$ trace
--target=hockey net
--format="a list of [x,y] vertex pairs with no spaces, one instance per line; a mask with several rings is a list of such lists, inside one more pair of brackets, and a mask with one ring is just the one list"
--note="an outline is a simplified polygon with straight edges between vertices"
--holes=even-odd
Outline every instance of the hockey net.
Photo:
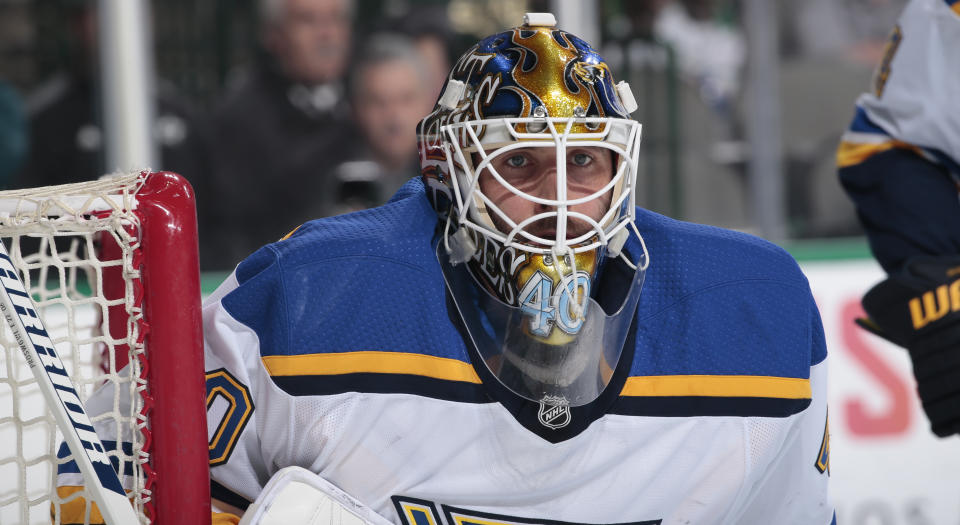
[[[61,358],[101,438],[142,523],[210,523],[209,494],[195,205],[189,184],[173,173],[139,173],[79,184],[0,192],[0,236],[34,301]],[[0,523],[98,523],[99,515],[77,469],[37,385],[5,323],[0,326]]]

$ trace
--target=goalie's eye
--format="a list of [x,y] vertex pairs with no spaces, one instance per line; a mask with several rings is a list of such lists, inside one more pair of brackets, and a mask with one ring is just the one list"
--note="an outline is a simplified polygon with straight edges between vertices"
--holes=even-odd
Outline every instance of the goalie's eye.
[[512,168],[521,168],[526,166],[529,164],[529,160],[524,155],[520,154],[516,154],[509,157],[505,160],[505,164]]
[[591,164],[594,160],[592,156],[586,153],[581,152],[577,152],[572,155],[570,159],[570,163],[578,167],[585,167]]

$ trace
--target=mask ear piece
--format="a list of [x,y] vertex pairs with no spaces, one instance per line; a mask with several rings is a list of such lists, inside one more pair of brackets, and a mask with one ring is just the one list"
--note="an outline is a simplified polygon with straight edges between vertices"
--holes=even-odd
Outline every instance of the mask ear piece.
[[[468,233],[466,228],[461,227],[450,236],[445,232],[446,249],[450,262],[455,265],[469,261],[477,251],[476,244]],[[448,217],[446,227],[448,233],[450,225],[450,218]]]
[[615,258],[619,256],[626,241],[629,236],[629,231],[625,228],[623,228],[612,237],[607,244],[607,253],[610,258]]
[[438,102],[439,105],[447,110],[454,109],[459,105],[465,91],[465,84],[461,81],[453,79],[450,79],[447,84],[442,96]]
[[620,81],[616,86],[617,91],[623,105],[627,112],[628,113],[633,113],[638,107],[637,103],[630,87],[626,81]]

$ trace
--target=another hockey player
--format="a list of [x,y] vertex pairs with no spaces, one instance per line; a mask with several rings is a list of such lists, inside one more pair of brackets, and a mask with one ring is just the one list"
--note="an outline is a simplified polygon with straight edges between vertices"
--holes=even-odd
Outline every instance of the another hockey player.
[[807,283],[794,261],[778,247],[747,235],[675,221],[633,206],[641,127],[628,116],[635,106],[627,84],[617,84],[608,66],[587,43],[555,27],[552,15],[529,14],[522,26],[483,39],[456,62],[436,107],[418,127],[423,178],[409,183],[384,207],[311,222],[247,258],[204,305],[213,494],[219,510],[248,511],[247,523],[295,523],[288,506],[303,502],[302,523],[315,523],[326,504],[313,504],[315,491],[335,494],[352,519],[409,525],[529,523],[831,523],[834,512],[828,499],[829,443],[825,397],[826,351],[819,317]]
[[884,58],[875,73],[873,90],[858,97],[855,116],[838,150],[839,178],[856,206],[874,255],[889,276],[866,294],[861,302],[869,318],[858,321],[863,327],[909,350],[919,394],[934,433],[942,437],[960,432],[960,268],[960,203],[957,186],[960,176],[960,61],[952,53],[960,43],[960,1],[914,0],[907,5],[891,35]]

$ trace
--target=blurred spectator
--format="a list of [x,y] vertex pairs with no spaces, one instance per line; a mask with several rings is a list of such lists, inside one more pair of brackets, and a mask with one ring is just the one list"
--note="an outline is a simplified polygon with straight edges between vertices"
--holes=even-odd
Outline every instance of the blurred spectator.
[[[104,174],[104,143],[98,86],[97,12],[93,0],[71,0],[64,6],[69,24],[69,54],[66,58],[66,68],[36,88],[27,99],[27,109],[30,126],[30,148],[26,165],[13,183],[17,187],[31,187],[93,180]],[[193,182],[200,173],[200,148],[191,109],[167,83],[156,82],[157,109],[153,132],[160,154],[160,165],[150,167],[178,172]]]
[[19,168],[24,158],[28,148],[27,135],[27,125],[25,113],[22,102],[16,91],[8,84],[0,80],[0,189],[7,188],[10,178]]
[[676,52],[681,73],[690,81],[698,86],[702,100],[710,107],[724,115],[729,114],[731,101],[739,91],[741,73],[746,60],[746,42],[739,28],[719,22],[715,14],[718,2],[710,0],[683,0],[666,3],[656,15],[653,28],[655,36],[673,47]]
[[836,58],[872,66],[880,60],[891,25],[903,8],[906,0],[807,0],[803,2],[781,2],[782,18],[785,23],[784,38],[787,53],[815,57]]
[[624,4],[623,8],[627,24],[626,26],[622,26],[622,30],[628,30],[634,37],[646,40],[652,40],[654,37],[654,27],[658,16],[665,5],[671,2],[671,0],[649,0],[641,2],[631,2]]
[[431,102],[435,101],[446,82],[446,77],[452,66],[449,51],[454,45],[454,35],[451,29],[451,23],[447,15],[446,6],[431,6],[412,9],[394,24],[391,24],[391,29],[407,36],[412,39],[414,46],[423,58],[427,76],[427,85],[431,87]]
[[261,42],[266,52],[264,60],[230,91],[213,115],[209,190],[217,199],[206,203],[201,211],[201,259],[205,268],[228,269],[262,245],[275,240],[307,220],[331,213],[336,197],[330,185],[330,169],[350,156],[357,138],[350,117],[343,82],[349,55],[353,3],[348,0],[260,0]]
[[412,40],[404,36],[391,34],[380,34],[369,38],[351,73],[350,96],[355,118],[365,140],[365,146],[359,158],[343,163],[334,171],[339,190],[336,211],[340,213],[376,206],[384,203],[410,178],[420,173],[416,147],[416,126],[420,119],[431,111],[437,87],[433,85],[429,67]]
[[634,116],[644,123],[644,153],[637,184],[646,189],[637,195],[637,205],[660,212],[683,217],[687,220],[738,229],[750,228],[748,193],[744,190],[747,149],[743,136],[742,108],[739,104],[746,53],[745,39],[738,24],[736,3],[730,0],[649,0],[622,3],[624,16],[619,19],[609,18],[607,30],[612,37],[604,51],[612,66],[620,62],[626,67],[616,68],[636,90],[640,107]]
[[[845,195],[837,179],[833,153],[842,132],[849,122],[849,104],[869,83],[874,66],[879,62],[884,44],[905,0],[809,0],[802,2],[778,2],[781,56],[779,74],[782,132],[788,216],[793,236],[810,238],[862,236],[863,232],[852,203]],[[751,106],[744,99],[745,109]]]

